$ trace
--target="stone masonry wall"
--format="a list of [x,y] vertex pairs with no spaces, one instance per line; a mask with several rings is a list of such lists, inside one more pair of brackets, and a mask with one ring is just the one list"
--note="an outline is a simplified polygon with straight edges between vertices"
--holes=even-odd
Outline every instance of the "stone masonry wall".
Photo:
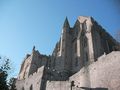
[[[16,85],[17,90],[29,90],[31,89],[29,88],[33,88],[30,90],[32,90],[33,90],[34,87],[34,90],[41,90],[40,89],[41,81],[43,74],[44,66],[40,67],[37,71],[37,72],[34,73],[24,80],[17,80]],[[23,88],[24,88],[25,89],[23,89]]]
[[71,90],[71,83],[68,81],[47,81],[47,83],[46,90]]
[[119,66],[120,62],[120,51],[116,51],[115,53],[115,51],[109,54],[105,55],[104,55],[98,58],[98,61],[95,62],[87,67],[82,68],[79,72],[74,75],[70,77],[70,81],[74,81],[75,86],[78,87],[94,88],[107,88],[109,90],[120,90],[120,64]]

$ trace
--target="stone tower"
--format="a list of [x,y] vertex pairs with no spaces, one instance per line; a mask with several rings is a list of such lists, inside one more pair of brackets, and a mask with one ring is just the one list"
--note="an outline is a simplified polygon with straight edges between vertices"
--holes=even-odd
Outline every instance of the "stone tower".
[[59,42],[60,42],[60,53],[59,57],[60,55],[63,60],[64,64],[64,70],[68,70],[72,67],[70,67],[71,65],[70,61],[71,63],[71,51],[68,51],[72,49],[70,49],[71,47],[71,43],[70,45],[71,41],[71,38],[70,40],[71,36],[69,35],[70,27],[67,17],[66,17],[63,27],[61,35],[61,38]]

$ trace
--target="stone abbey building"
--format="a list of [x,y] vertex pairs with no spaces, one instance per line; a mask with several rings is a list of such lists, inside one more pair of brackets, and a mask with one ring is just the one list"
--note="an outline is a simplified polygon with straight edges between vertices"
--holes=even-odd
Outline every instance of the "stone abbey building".
[[31,54],[27,54],[21,66],[20,72],[16,81],[16,86],[17,90],[120,90],[120,44],[108,33],[91,17],[79,16],[74,26],[75,27],[70,27],[68,20],[66,19],[63,25],[62,33],[61,34],[60,39],[57,43],[53,52],[51,56],[48,56],[40,54],[38,50],[36,50],[34,46]]

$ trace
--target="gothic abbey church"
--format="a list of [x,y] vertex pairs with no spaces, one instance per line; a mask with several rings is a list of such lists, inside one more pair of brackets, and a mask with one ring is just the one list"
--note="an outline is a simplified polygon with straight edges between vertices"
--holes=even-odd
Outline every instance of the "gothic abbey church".
[[27,54],[23,62],[22,63],[20,71],[17,79],[16,80],[16,89],[19,90],[120,90],[120,44],[108,33],[91,17],[81,16],[79,16],[74,26],[75,27],[70,27],[67,17],[63,25],[62,32],[60,38],[55,47],[51,56],[48,56],[40,54],[38,50],[36,50],[34,46],[31,54]]

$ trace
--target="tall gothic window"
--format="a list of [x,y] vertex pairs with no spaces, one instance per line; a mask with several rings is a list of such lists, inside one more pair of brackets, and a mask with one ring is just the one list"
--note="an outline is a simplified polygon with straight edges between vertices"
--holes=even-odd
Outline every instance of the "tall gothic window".
[[83,41],[84,39],[83,44],[84,45],[82,46],[87,47],[87,42],[88,44],[87,39],[85,35]]
[[88,46],[87,45],[87,38],[85,37],[84,41],[85,39],[85,43],[84,47]]
[[75,61],[75,66],[78,66],[78,58],[76,56]]
[[33,90],[33,86],[31,84],[30,89],[31,90]]
[[88,53],[86,51],[85,55],[86,59],[86,63],[88,60]]
[[77,42],[75,42],[75,45],[74,48],[75,46],[74,50],[75,48],[75,53],[77,53]]
[[86,19],[83,24],[83,30],[87,30]]
[[85,50],[84,53],[84,64],[88,64],[87,63],[89,60],[88,54]]

